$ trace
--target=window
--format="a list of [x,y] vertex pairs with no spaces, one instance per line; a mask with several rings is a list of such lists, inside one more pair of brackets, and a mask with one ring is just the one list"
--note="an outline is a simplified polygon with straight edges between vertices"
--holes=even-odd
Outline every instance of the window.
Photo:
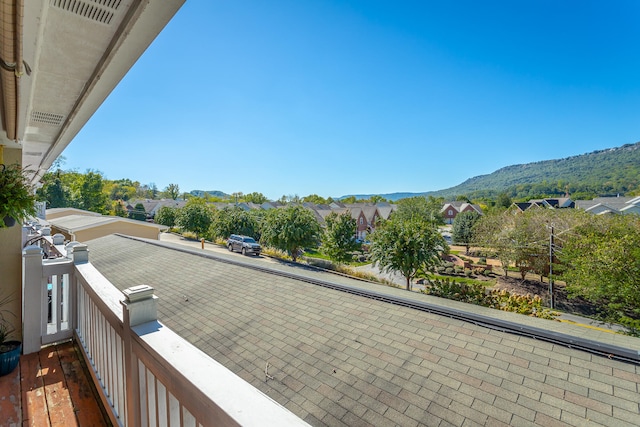
[[364,218],[362,217],[360,217],[360,225],[363,225],[364,223]]
[[449,216],[453,216],[453,210],[449,210],[448,213]]

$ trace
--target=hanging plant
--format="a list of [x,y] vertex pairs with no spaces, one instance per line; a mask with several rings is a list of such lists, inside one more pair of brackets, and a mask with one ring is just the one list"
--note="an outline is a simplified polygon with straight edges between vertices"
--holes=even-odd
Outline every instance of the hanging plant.
[[32,187],[20,166],[16,164],[6,165],[2,164],[0,167],[0,228],[8,227],[12,225],[17,221],[21,222],[30,216],[35,216],[36,212],[35,204],[36,198]]

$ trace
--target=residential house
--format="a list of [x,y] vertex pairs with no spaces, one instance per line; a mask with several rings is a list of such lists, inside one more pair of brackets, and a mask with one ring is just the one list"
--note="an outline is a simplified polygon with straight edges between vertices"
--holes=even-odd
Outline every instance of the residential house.
[[514,202],[510,208],[516,212],[523,212],[529,209],[536,208],[553,209],[557,209],[574,208],[576,202],[567,196],[562,198],[554,198],[532,199],[527,202]]
[[334,202],[328,205],[318,205],[311,203],[302,203],[305,207],[313,212],[321,225],[324,225],[326,217],[333,212],[340,214],[347,212],[356,220],[356,226],[355,237],[360,240],[366,240],[366,236],[375,230],[377,222],[381,219],[388,219],[395,209],[395,205],[385,204],[379,207],[379,204],[369,204],[365,203],[345,204]]
[[444,219],[445,224],[453,224],[454,219],[459,213],[464,212],[469,212],[474,211],[482,215],[483,214],[482,210],[479,205],[466,202],[458,201],[450,202],[444,204],[440,211]]
[[615,197],[600,197],[589,200],[579,200],[575,202],[576,206],[575,207],[586,211],[596,215],[611,214],[640,214],[640,197],[625,197],[617,196]]

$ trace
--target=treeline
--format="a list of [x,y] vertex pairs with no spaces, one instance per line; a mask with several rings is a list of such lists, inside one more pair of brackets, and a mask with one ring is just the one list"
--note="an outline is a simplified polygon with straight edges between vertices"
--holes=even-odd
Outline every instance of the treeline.
[[38,200],[46,203],[47,208],[70,207],[111,215],[126,216],[126,201],[133,199],[151,199],[166,198],[177,199],[180,195],[177,184],[171,184],[161,191],[152,183],[148,185],[128,179],[108,180],[98,171],[89,170],[84,173],[73,171],[64,171],[58,168],[45,174],[41,180],[41,186],[35,191]]
[[[160,199],[187,200],[194,198],[198,198],[210,203],[217,202],[226,202],[262,204],[270,200],[260,192],[246,193],[238,192],[228,195],[218,192],[214,194],[202,191],[181,192],[178,184],[170,184],[160,191],[154,183],[145,184],[126,178],[114,180],[106,179],[100,171],[88,170],[84,173],[71,170],[64,171],[57,165],[42,177],[40,186],[36,191],[37,199],[46,203],[47,208],[70,207],[86,210],[108,215],[127,216],[126,206],[129,201],[144,199],[156,200]],[[335,201],[332,197],[324,198],[314,193],[303,197],[296,195],[284,195],[276,201],[283,204],[294,203],[300,203],[329,204]],[[340,201],[344,203],[366,202],[370,203],[387,202],[382,196],[373,196],[367,199],[358,199],[351,197]],[[145,219],[144,215],[133,215],[137,219]]]

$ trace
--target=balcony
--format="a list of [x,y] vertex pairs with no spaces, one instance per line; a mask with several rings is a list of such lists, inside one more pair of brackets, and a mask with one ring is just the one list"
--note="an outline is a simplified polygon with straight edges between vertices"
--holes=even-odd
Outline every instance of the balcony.
[[23,425],[41,426],[48,425],[109,426],[108,417],[104,411],[89,377],[78,348],[71,340],[58,345],[47,346],[38,352],[21,357],[19,367],[9,374],[0,378],[0,396],[4,396],[0,403],[0,411],[3,425],[19,425],[21,420]]
[[[29,382],[40,382],[45,386],[44,395],[64,397],[65,405],[77,413],[78,422],[86,411],[97,416],[96,406],[87,410],[73,398],[75,385],[47,390],[46,383],[59,383],[70,366],[84,362],[106,416],[113,425],[128,426],[148,425],[195,426],[218,425],[259,425],[298,426],[306,423],[176,334],[157,319],[157,298],[149,286],[134,286],[120,293],[88,260],[87,246],[74,242],[64,246],[62,236],[47,236],[45,232],[34,245],[28,245],[23,252],[23,353],[20,371],[23,378],[22,420],[32,424],[37,417],[55,417],[48,399],[33,406],[29,394],[36,387]],[[80,356],[80,361],[72,359],[73,353],[69,340],[73,340]],[[42,347],[56,342],[68,342],[55,347]],[[79,425],[97,425],[92,421],[82,421]],[[9,378],[18,376],[15,370]]]

